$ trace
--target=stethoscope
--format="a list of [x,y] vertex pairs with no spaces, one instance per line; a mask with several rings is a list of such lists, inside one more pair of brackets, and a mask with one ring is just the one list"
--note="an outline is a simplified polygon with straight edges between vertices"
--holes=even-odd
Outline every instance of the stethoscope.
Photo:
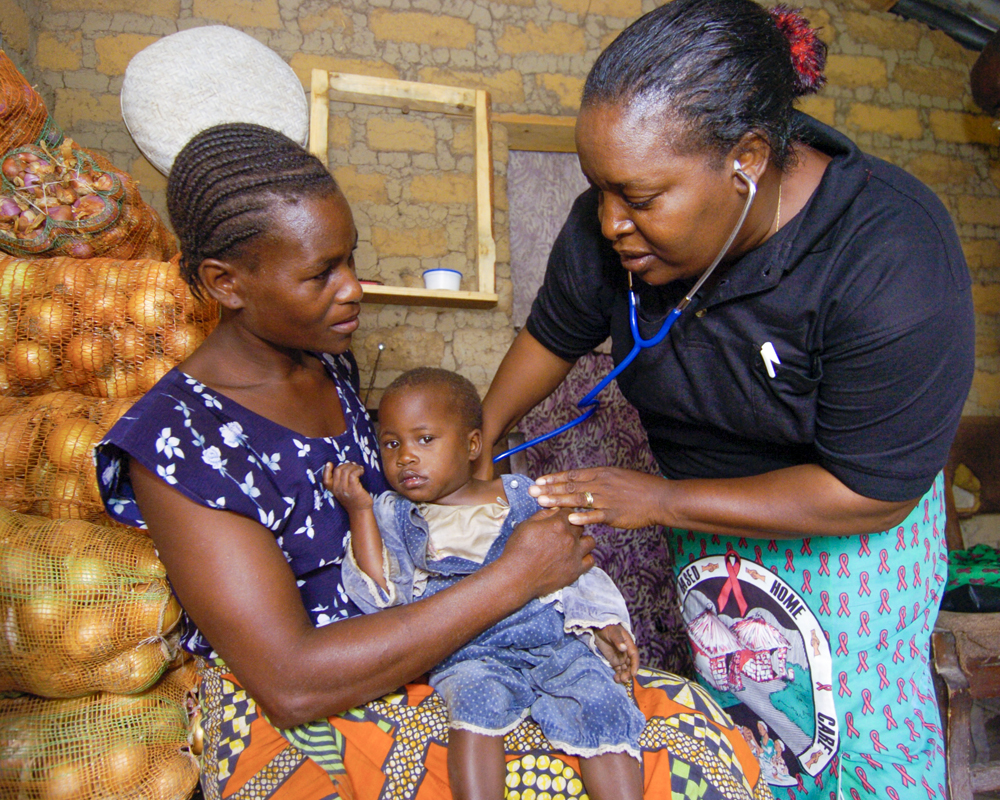
[[494,457],[494,463],[561,434],[590,418],[599,408],[597,397],[636,357],[641,350],[659,345],[666,337],[674,323],[715,269],[727,252],[741,229],[755,198],[757,187],[753,179],[745,173],[739,161],[734,161],[734,172],[747,185],[748,193],[744,206],[737,222],[728,238],[709,267],[684,297],[669,313],[656,334],[648,339],[642,338],[638,324],[638,299],[633,287],[633,274],[628,272],[629,324],[634,343],[630,351],[620,363],[576,404],[583,412],[580,416],[547,433],[525,442]]

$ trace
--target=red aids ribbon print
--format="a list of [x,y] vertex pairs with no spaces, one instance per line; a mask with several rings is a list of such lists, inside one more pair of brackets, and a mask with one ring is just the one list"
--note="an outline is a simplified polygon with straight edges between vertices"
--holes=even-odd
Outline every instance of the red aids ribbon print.
[[850,572],[848,568],[849,558],[848,554],[842,553],[839,557],[840,568],[838,571],[837,575],[842,578],[846,577],[850,577]]
[[729,547],[724,559],[726,569],[729,576],[720,593],[717,602],[717,607],[721,611],[725,608],[731,593],[736,600],[740,611],[740,616],[745,616],[749,605],[744,598],[738,578],[741,561],[739,554]]
[[879,554],[880,562],[878,569],[879,574],[887,573],[891,571],[888,562],[888,550],[882,549]]
[[871,554],[869,547],[869,534],[861,534],[860,538],[861,544],[858,554],[859,557],[866,556],[870,556]]
[[803,570],[803,583],[801,589],[802,592],[812,593],[811,580],[811,575],[809,570]]
[[786,561],[784,568],[786,572],[788,571],[795,572],[794,561],[794,552],[790,549],[786,549],[785,553]]
[[886,726],[887,730],[898,727],[898,723],[895,720],[892,714],[892,710],[889,705],[885,705],[883,709],[883,713],[885,717],[887,722]]
[[853,715],[850,711],[845,714],[845,721],[847,725],[847,734],[849,738],[860,738],[860,734],[854,726],[853,721]]
[[812,555],[811,542],[811,538],[807,538],[802,540],[802,545],[800,551],[801,555]]
[[870,754],[864,753],[860,753],[861,758],[862,758],[874,769],[880,770],[884,768],[882,764],[873,758]]
[[828,566],[829,558],[829,553],[824,551],[819,553],[820,565],[817,571],[819,575],[830,576],[829,565]]
[[862,690],[863,705],[862,714],[865,715],[874,713],[874,708],[871,703],[871,691],[867,688]]
[[[919,756],[915,754],[911,754],[908,747],[901,743],[900,743],[895,746],[902,752],[908,763],[912,763],[917,760],[918,760]],[[912,728],[912,722],[908,727]],[[907,719],[906,722],[910,722]]]
[[873,794],[875,793],[875,788],[868,782],[865,770],[861,766],[855,767],[855,773],[861,781],[864,788],[869,792]]
[[870,618],[868,611],[862,611],[859,616],[860,624],[858,635],[871,635],[871,633],[868,624]]
[[911,719],[907,718],[904,721],[904,725],[908,728],[909,732],[909,737],[911,741],[919,740],[920,736],[915,729],[914,724]]
[[869,596],[872,594],[868,584],[870,577],[868,571],[862,571],[859,576],[860,586],[858,596]]
[[829,605],[829,601],[830,597],[827,591],[823,590],[820,594],[821,602],[821,606],[818,613],[830,616],[831,612]]
[[905,566],[900,566],[897,571],[897,574],[899,579],[897,585],[897,591],[902,591],[908,588],[906,581],[906,571]]
[[880,680],[880,684],[879,686],[880,690],[884,690],[889,684],[889,680],[887,674],[886,668],[884,664],[877,664],[876,670],[879,676]]
[[836,652],[837,655],[847,656],[849,653],[847,645],[848,641],[848,637],[846,632],[841,632],[838,636],[838,640],[839,646]]
[[858,654],[858,665],[856,671],[859,675],[863,671],[867,672],[869,668],[867,662],[867,651],[861,650]]
[[905,539],[905,530],[901,525],[897,530],[897,541],[895,549],[898,551],[902,550],[906,548]]
[[889,591],[886,589],[881,589],[880,594],[881,604],[878,610],[878,614],[891,613],[891,608],[888,603],[889,597]]
[[[913,536],[910,547],[915,547],[919,545],[919,527],[917,523],[914,523],[911,528]],[[929,519],[926,519],[924,521],[928,523]],[[925,510],[926,508],[926,500],[925,502]]]
[[848,696],[853,696],[847,684],[848,677],[846,672],[841,671],[838,676],[839,686],[838,694],[842,697],[846,694]]
[[842,592],[839,597],[840,606],[837,615],[839,616],[850,616],[850,612],[848,606],[850,597],[846,592]]
[[883,751],[887,751],[889,748],[882,744],[880,740],[879,733],[873,729],[870,733],[870,737],[873,744],[875,748],[876,753]]
[[900,678],[896,681],[899,692],[897,699],[897,703],[903,703],[909,699],[905,692],[906,681],[902,678]]
[[893,764],[894,768],[899,772],[903,780],[904,789],[910,785],[916,785],[916,781],[908,773],[903,765],[897,764]]

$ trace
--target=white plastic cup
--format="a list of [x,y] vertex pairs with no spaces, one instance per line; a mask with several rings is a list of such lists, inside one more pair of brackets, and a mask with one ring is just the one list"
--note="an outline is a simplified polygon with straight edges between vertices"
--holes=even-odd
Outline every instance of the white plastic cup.
[[430,289],[439,289],[455,291],[460,290],[461,286],[462,273],[456,270],[443,268],[435,268],[423,272],[423,277],[425,288]]

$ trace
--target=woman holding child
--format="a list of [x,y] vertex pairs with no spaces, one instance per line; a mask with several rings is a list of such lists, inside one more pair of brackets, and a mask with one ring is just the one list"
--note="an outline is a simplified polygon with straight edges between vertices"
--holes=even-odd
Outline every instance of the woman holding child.
[[[201,689],[206,737],[202,786],[207,798],[248,797],[296,800],[391,797],[442,798],[450,796],[446,758],[449,721],[439,696],[417,680],[460,648],[523,607],[571,584],[590,568],[593,542],[560,511],[542,510],[516,526],[495,559],[460,580],[418,601],[364,616],[346,594],[342,574],[350,523],[347,510],[322,483],[327,464],[357,463],[363,490],[377,496],[388,488],[373,427],[357,395],[358,374],[348,346],[359,323],[361,289],[352,266],[357,234],[347,201],[321,163],[282,135],[255,125],[229,124],[201,132],[177,156],[168,183],[168,209],[181,244],[183,273],[194,291],[212,296],[222,308],[220,323],[199,349],[136,404],[97,448],[98,474],[107,508],[121,521],[148,528],[185,611],[182,646],[209,662]],[[703,690],[671,675],[642,672],[632,688],[647,723],[639,741],[645,797],[658,798],[695,788],[701,797],[742,798],[770,796],[744,738]],[[505,736],[505,782],[513,796],[582,796],[579,760],[554,750],[527,720]],[[499,797],[502,785],[471,787],[469,797]]]
[[[543,507],[579,509],[569,520],[631,529],[660,524],[674,552],[679,591],[698,676],[746,734],[774,791],[790,798],[903,797],[908,788],[945,798],[943,740],[929,667],[929,641],[946,572],[942,471],[972,378],[974,343],[970,279],[949,214],[930,190],[898,168],[864,154],[844,135],[792,109],[794,99],[821,86],[825,48],[800,15],[780,6],[770,13],[750,0],[672,0],[629,26],[601,55],[588,76],[576,125],[577,152],[592,189],[579,196],[553,248],[542,289],[483,402],[487,449],[564,379],[575,360],[611,336],[614,362],[623,362],[638,336],[651,341],[669,314],[694,295],[665,338],[641,352],[617,379],[624,396],[637,408],[662,476],[597,467],[541,477],[531,491]],[[629,297],[638,296],[637,326],[630,325]],[[718,259],[719,267],[696,293],[696,283]]]

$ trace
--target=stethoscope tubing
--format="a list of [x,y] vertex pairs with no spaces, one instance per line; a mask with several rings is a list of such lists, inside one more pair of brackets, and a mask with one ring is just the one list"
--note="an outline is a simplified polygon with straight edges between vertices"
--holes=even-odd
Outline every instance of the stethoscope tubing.
[[534,438],[504,452],[493,458],[494,463],[562,434],[591,417],[599,408],[597,397],[637,356],[641,350],[659,345],[667,336],[672,326],[725,256],[742,227],[756,195],[756,183],[737,165],[734,172],[744,181],[748,189],[748,195],[739,218],[726,241],[709,267],[684,297],[668,314],[657,333],[648,339],[643,339],[638,324],[638,300],[632,284],[632,272],[628,273],[629,324],[634,343],[628,354],[589,392],[578,402],[577,407],[584,413],[549,432]]

